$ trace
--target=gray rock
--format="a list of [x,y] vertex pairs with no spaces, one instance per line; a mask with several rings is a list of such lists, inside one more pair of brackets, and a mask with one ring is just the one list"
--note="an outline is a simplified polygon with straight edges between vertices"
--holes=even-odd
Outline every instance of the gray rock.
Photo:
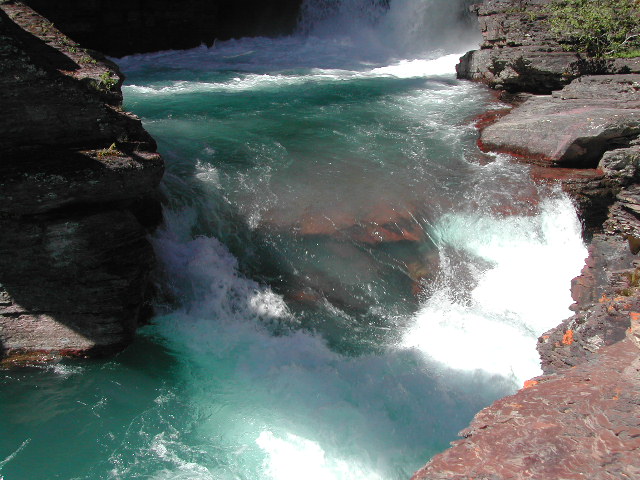
[[564,49],[545,22],[546,17],[545,8],[551,0],[487,0],[473,8],[478,16],[483,39],[480,50],[471,51],[464,55],[456,69],[459,78],[483,82],[494,88],[504,89],[511,92],[549,93],[562,87],[581,75],[640,73],[640,59],[593,59]]
[[90,356],[111,353],[126,346],[132,339],[139,322],[149,314],[150,272],[154,265],[153,253],[145,234],[159,222],[159,207],[156,190],[164,169],[162,158],[155,152],[155,143],[143,128],[139,119],[121,110],[121,76],[116,66],[97,53],[86,50],[60,33],[49,21],[18,2],[2,2],[0,6],[0,143],[0,358],[5,357],[3,362],[47,360],[60,355]]
[[606,151],[629,145],[640,133],[640,99],[636,94],[635,88],[640,80],[640,75],[626,75],[617,81],[609,77],[583,77],[551,96],[533,97],[481,133],[481,141],[484,148],[532,156],[543,163],[584,168],[595,168]]

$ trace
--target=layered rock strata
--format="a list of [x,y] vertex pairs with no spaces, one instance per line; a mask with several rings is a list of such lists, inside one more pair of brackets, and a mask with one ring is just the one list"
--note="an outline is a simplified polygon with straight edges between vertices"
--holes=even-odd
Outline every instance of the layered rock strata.
[[471,51],[462,57],[457,69],[459,77],[485,83],[492,87],[513,92],[549,93],[562,87],[581,75],[598,74],[640,73],[640,59],[601,59],[595,60],[565,49],[551,33],[545,21],[547,16],[545,9],[551,0],[488,0],[471,7],[478,16],[483,39],[480,50]]
[[[450,449],[434,457],[413,479],[529,479],[533,478],[600,479],[636,478],[640,476],[640,239],[640,75],[629,73],[636,71],[639,59],[586,61],[566,51],[546,33],[541,11],[544,1],[488,1],[477,8],[484,37],[483,50],[467,53],[458,69],[460,75],[500,88],[537,93],[555,89],[549,96],[529,96],[509,114],[483,129],[479,143],[483,149],[513,154],[516,159],[532,164],[532,176],[542,182],[558,182],[575,200],[585,225],[590,252],[582,272],[572,283],[574,315],[541,336],[538,344],[544,375],[528,381],[523,389],[480,412]],[[522,58],[533,69],[491,71],[490,64]],[[598,63],[604,67],[597,75],[583,75],[582,67]]]
[[153,251],[145,236],[162,218],[156,190],[163,173],[163,159],[155,152],[156,144],[143,128],[139,119],[121,109],[122,95],[120,89],[123,79],[116,66],[97,53],[85,49],[59,32],[52,23],[21,3],[4,1],[0,5],[0,177],[0,355],[6,362],[18,359],[28,360],[66,355],[88,355],[108,353],[123,347],[131,340],[137,325],[148,312],[149,275],[154,263]]

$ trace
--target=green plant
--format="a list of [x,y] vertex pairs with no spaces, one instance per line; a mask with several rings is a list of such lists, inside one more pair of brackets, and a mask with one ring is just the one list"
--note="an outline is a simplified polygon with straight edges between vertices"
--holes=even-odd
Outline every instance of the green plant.
[[48,34],[54,27],[54,23],[50,21],[46,20],[40,24],[40,29],[42,34]]
[[636,0],[553,0],[546,9],[551,30],[566,46],[570,50],[574,49],[594,57],[617,56],[622,56],[635,49],[640,48],[640,3]]
[[106,70],[99,78],[99,88],[105,90],[111,90],[115,86],[116,86],[118,82],[118,78],[113,76],[112,71]]
[[97,64],[97,61],[93,58],[87,55],[83,55],[80,59],[79,62],[85,64]]
[[104,148],[98,151],[97,153],[97,157],[102,159],[102,158],[111,156],[111,157],[115,156],[117,157],[124,156],[123,152],[119,150],[115,142],[108,147],[109,148]]

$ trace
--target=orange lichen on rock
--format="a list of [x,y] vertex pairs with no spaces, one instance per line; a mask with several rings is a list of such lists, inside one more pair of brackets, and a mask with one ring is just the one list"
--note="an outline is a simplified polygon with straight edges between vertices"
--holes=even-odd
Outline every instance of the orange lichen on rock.
[[538,384],[539,382],[536,380],[530,380],[525,380],[523,388],[525,389],[530,388]]
[[638,312],[629,312],[629,315],[632,321],[639,321],[640,319],[640,313]]
[[573,330],[569,329],[570,330],[567,330],[563,336],[562,343],[565,345],[570,345],[572,344],[574,340],[573,335]]

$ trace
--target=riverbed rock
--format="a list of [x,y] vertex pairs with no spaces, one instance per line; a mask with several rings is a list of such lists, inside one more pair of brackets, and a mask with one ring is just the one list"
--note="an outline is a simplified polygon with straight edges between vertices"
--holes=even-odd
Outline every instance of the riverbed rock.
[[154,265],[153,251],[145,236],[161,219],[157,188],[164,170],[163,160],[155,151],[156,145],[135,116],[121,110],[122,76],[115,65],[96,52],[85,49],[59,32],[52,23],[21,3],[3,1],[0,6],[0,112],[0,252],[0,356],[5,362],[50,359],[62,355],[90,356],[111,353],[126,346],[132,340],[137,324],[149,315],[150,273]]

